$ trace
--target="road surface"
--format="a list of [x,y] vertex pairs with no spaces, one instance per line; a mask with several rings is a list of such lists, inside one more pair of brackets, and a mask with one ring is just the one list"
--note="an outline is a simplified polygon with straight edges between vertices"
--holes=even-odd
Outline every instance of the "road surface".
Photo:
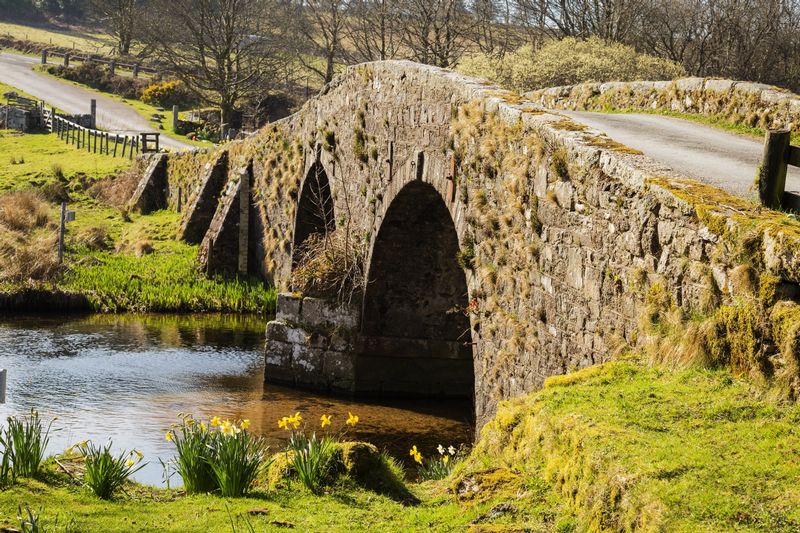
[[[90,112],[90,99],[97,99],[97,127],[113,132],[123,133],[140,132],[158,132],[150,123],[132,108],[111,98],[99,95],[67,82],[33,70],[32,67],[41,63],[37,59],[9,53],[0,53],[0,81],[24,91],[49,104],[72,114],[86,114]],[[167,137],[162,133],[160,145],[174,149],[182,149],[193,148],[190,144]]]
[[[764,143],[760,140],[689,121],[660,115],[640,114],[612,114],[588,112],[556,111],[592,128],[606,133],[614,140],[642,152],[654,160],[680,173],[718,187],[740,197],[754,198],[758,195],[751,189],[762,157]],[[786,190],[792,192],[800,192],[800,168],[789,167]]]

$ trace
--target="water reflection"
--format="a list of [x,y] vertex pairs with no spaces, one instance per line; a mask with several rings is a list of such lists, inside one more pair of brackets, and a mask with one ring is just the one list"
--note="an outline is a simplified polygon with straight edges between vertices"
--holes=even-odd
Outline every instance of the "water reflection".
[[76,441],[89,438],[101,443],[112,437],[116,447],[141,449],[150,463],[135,476],[141,482],[160,484],[163,472],[157,458],[168,459],[174,450],[164,439],[164,433],[180,411],[206,418],[214,416],[251,419],[252,429],[266,436],[275,447],[282,446],[287,436],[277,428],[276,419],[301,410],[310,425],[316,425],[320,414],[333,414],[334,430],[342,428],[349,410],[360,415],[361,421],[353,437],[372,442],[403,458],[411,442],[430,449],[438,445],[471,441],[470,406],[461,402],[421,401],[378,403],[335,398],[263,384],[263,364],[264,320],[252,317],[217,315],[166,316],[162,315],[95,315],[83,318],[35,317],[0,317],[0,367],[9,369],[7,405],[0,405],[0,417],[24,413],[36,407],[44,417],[58,416],[57,431],[51,437],[51,452],[60,451]]

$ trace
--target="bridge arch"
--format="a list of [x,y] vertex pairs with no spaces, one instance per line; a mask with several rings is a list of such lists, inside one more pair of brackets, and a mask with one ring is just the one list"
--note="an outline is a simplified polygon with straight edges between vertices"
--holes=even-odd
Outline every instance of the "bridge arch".
[[392,200],[385,213],[379,231],[373,240],[361,316],[361,345],[356,360],[356,389],[369,390],[379,386],[381,394],[456,397],[474,398],[474,376],[470,321],[465,311],[468,304],[468,286],[465,272],[458,264],[459,239],[454,221],[441,195],[434,186],[418,179],[405,185]]
[[334,207],[333,197],[328,175],[321,163],[316,160],[308,171],[301,187],[297,205],[292,246],[292,269],[296,266],[301,254],[303,243],[311,236],[315,234],[326,234],[335,230]]

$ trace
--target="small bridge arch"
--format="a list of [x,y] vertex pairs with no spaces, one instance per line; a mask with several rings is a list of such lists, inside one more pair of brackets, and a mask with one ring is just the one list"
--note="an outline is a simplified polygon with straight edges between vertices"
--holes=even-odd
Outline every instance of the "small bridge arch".
[[390,203],[372,243],[360,319],[360,343],[355,367],[356,391],[372,391],[391,394],[472,398],[474,391],[474,376],[470,321],[467,313],[468,301],[467,276],[457,261],[459,239],[454,221],[441,195],[433,185],[418,179],[404,185]]

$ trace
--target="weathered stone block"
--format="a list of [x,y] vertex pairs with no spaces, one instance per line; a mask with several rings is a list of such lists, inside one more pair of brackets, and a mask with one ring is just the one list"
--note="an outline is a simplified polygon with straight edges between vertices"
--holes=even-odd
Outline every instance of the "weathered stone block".
[[279,293],[277,297],[276,310],[276,320],[285,320],[297,322],[301,321],[301,312],[302,298],[299,296],[292,293]]

